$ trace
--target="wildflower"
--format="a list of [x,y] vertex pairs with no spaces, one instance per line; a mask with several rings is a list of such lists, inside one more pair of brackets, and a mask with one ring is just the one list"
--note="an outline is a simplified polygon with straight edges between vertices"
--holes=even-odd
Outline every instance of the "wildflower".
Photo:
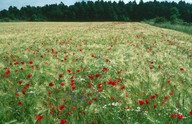
[[88,85],[89,88],[93,86],[93,83],[89,82]]
[[37,122],[42,120],[43,118],[43,116],[39,115],[37,117],[36,115],[36,120]]
[[154,108],[157,108],[157,104],[154,104]]
[[22,84],[22,81],[18,81],[18,84]]
[[66,84],[63,82],[61,82],[60,85],[63,86]]
[[16,61],[16,62],[13,63],[16,65],[18,65],[20,63]]
[[138,103],[141,105],[145,104],[144,100],[140,99],[139,98]]
[[76,89],[76,87],[77,86],[73,85],[71,86],[72,90]]
[[28,74],[27,77],[30,78],[33,76],[30,74]]
[[172,114],[171,113],[170,118],[174,118],[178,115],[175,114]]
[[69,69],[66,71],[69,73],[73,72]]
[[18,104],[21,105],[23,103],[20,101],[18,101]]
[[152,100],[156,98],[157,97],[154,95],[149,98]]
[[90,100],[89,99],[87,103],[90,105],[92,104],[92,101]]
[[33,64],[33,61],[29,61],[29,64]]
[[75,80],[71,80],[71,85],[74,85],[75,84]]
[[87,76],[91,79],[94,79],[94,75],[89,75]]
[[149,66],[149,67],[152,71],[153,67],[153,66]]
[[117,84],[111,77],[108,82],[109,86],[110,85],[116,86]]
[[98,101],[97,100],[96,96],[95,98],[93,98],[94,101]]
[[75,105],[74,107],[73,105],[72,110],[74,110],[75,112],[76,108]]
[[16,93],[15,96],[18,97],[21,95],[18,93]]
[[54,83],[49,83],[49,86],[53,87],[54,85]]
[[64,76],[61,74],[59,74],[59,78],[62,78]]
[[63,119],[61,119],[60,122],[60,124],[67,124],[67,121]]
[[9,70],[8,70],[4,73],[8,75],[12,72]]
[[102,72],[104,72],[108,71],[108,68],[104,67],[102,68]]
[[167,83],[170,83],[170,79],[169,80],[168,78]]
[[96,76],[98,79],[100,76],[100,74],[97,73]]
[[98,88],[102,88],[102,84],[100,83],[98,83]]
[[184,69],[185,68],[180,68],[180,71],[183,71]]
[[182,119],[184,117],[180,112],[178,115],[177,113],[177,118],[180,119]]
[[174,93],[172,92],[168,93],[172,96]]
[[121,90],[125,89],[125,86],[121,86]]
[[23,88],[22,92],[25,96],[26,93],[26,90],[24,89]]
[[149,100],[145,100],[145,103],[148,104],[149,104]]
[[164,100],[168,100],[169,97],[168,96],[164,96]]
[[190,116],[192,115],[192,109],[189,113],[189,117]]
[[110,98],[111,100],[115,100],[115,98],[113,97]]
[[62,105],[60,106],[59,107],[60,111],[61,110],[65,108],[65,107],[66,106]]

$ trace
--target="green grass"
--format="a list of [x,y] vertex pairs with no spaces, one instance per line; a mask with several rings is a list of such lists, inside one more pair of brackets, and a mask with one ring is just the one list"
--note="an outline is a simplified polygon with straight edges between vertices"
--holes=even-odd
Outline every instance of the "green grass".
[[183,32],[191,35],[192,33],[192,25],[190,24],[183,25],[181,24],[171,24],[170,22],[164,23],[155,24],[152,22],[146,22],[148,23],[154,26],[155,26],[159,27],[173,30]]
[[141,23],[119,23],[115,22],[79,23],[36,23],[20,22],[18,23],[0,23],[0,72],[1,76],[0,85],[0,123],[16,123],[33,124],[37,123],[46,124],[61,124],[66,122],[70,124],[89,124],[93,123],[102,124],[129,124],[141,123],[145,124],[160,123],[164,124],[166,123],[175,124],[192,123],[192,117],[190,113],[192,109],[191,104],[192,84],[191,86],[192,76],[192,36],[184,33],[160,28]]

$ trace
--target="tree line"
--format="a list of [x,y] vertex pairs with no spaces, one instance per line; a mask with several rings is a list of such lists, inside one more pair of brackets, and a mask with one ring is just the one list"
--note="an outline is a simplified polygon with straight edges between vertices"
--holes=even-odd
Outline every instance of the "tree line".
[[144,2],[141,0],[137,5],[136,1],[132,1],[127,3],[125,3],[121,0],[119,2],[115,2],[99,0],[97,1],[77,2],[73,5],[68,6],[63,3],[46,5],[41,7],[28,6],[22,7],[19,10],[16,6],[11,6],[7,9],[0,11],[0,20],[3,21],[140,21],[147,20],[155,18],[158,18],[157,21],[169,20],[167,21],[181,20],[185,22],[192,22],[192,4],[186,2],[181,0],[179,3],[173,2],[169,2],[165,1],[163,2],[159,2],[156,0],[148,2]]

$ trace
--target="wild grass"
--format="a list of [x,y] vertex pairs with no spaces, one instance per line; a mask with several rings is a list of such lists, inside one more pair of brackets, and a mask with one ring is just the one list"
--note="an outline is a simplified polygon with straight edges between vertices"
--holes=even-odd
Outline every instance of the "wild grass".
[[168,123],[172,124],[179,123],[192,123],[192,110],[191,101],[192,87],[191,83],[192,79],[192,36],[184,33],[160,28],[140,23],[120,23],[116,22],[84,23],[37,23],[22,22],[17,23],[0,23],[0,71],[1,75],[0,86],[0,123],[37,124],[35,123],[48,124],[108,124],[129,124],[141,123],[146,124],[158,123],[163,124]]
[[191,35],[192,33],[192,25],[188,23],[184,24],[180,23],[182,24],[171,24],[170,22],[160,23],[146,22],[147,23],[152,25],[155,26],[159,27],[173,30],[183,32]]

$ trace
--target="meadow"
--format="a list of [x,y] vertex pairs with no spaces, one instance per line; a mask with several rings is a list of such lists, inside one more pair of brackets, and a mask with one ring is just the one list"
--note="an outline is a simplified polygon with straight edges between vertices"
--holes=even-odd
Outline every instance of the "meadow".
[[13,23],[0,23],[0,120],[0,124],[188,124],[192,123],[192,36],[188,34],[152,26],[142,23],[106,22],[48,22],[17,22]]

